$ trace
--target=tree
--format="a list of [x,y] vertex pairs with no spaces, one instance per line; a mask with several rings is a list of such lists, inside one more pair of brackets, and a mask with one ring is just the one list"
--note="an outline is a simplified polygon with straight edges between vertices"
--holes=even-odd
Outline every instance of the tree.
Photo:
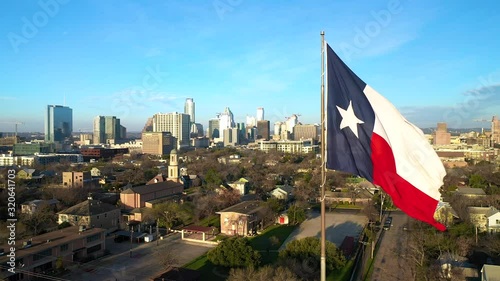
[[219,173],[213,168],[211,168],[206,172],[205,177],[205,181],[207,185],[208,188],[215,188],[219,187],[222,183],[223,182],[221,177]]
[[30,213],[25,213],[21,214],[20,219],[29,229],[33,235],[38,235],[45,228],[52,224],[56,225],[55,224],[55,216],[48,205],[39,206],[37,211]]
[[281,212],[285,209],[285,204],[284,200],[282,200],[272,197],[267,200],[266,203],[275,214],[277,214]]
[[230,267],[232,268],[257,266],[260,262],[260,254],[251,247],[247,238],[230,238],[224,240],[213,249],[208,252],[207,256],[209,261],[216,265],[220,265],[226,267]]
[[290,224],[299,224],[303,222],[306,218],[306,216],[305,209],[301,207],[296,204],[293,204],[287,211],[287,213]]
[[486,181],[481,175],[477,174],[472,174],[469,178],[469,186],[473,188],[484,188],[487,186],[487,182]]
[[[321,243],[318,237],[308,237],[301,239],[292,241],[286,245],[286,248],[279,253],[279,258],[281,262],[286,264],[290,262],[296,263],[296,265],[291,267],[298,275],[308,280],[317,276],[320,266],[320,251]],[[330,271],[344,267],[346,263],[346,260],[342,253],[332,242],[326,241],[326,265],[327,271]]]
[[151,208],[146,209],[144,216],[145,221],[153,222],[159,220],[161,226],[168,228],[167,230],[178,224],[186,222],[189,218],[189,214],[187,209],[181,207],[178,203],[172,202],[167,202],[165,203],[158,204]]

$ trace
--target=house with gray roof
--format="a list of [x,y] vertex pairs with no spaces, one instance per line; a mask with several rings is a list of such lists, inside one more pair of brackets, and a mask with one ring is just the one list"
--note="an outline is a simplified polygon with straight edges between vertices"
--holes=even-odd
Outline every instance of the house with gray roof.
[[79,226],[83,226],[87,228],[97,227],[106,229],[108,233],[116,230],[119,228],[121,215],[120,209],[116,206],[96,200],[89,196],[87,200],[62,211],[57,213],[58,215],[58,223],[68,222],[72,225]]

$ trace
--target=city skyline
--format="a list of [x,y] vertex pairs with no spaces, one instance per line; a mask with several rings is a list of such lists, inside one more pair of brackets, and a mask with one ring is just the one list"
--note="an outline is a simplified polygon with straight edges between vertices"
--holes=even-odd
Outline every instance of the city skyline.
[[[344,1],[332,3],[325,1],[312,5],[298,1],[291,3],[254,3],[246,1],[200,1],[193,5],[175,1],[164,3],[105,2],[53,1],[0,3],[6,12],[0,32],[4,35],[0,45],[1,71],[0,102],[3,106],[0,120],[24,122],[18,128],[19,132],[44,131],[43,114],[47,104],[65,105],[73,109],[73,131],[91,127],[94,116],[117,116],[130,132],[140,131],[148,118],[159,112],[182,112],[186,98],[193,98],[196,103],[196,121],[208,128],[208,121],[226,107],[231,108],[236,122],[244,122],[247,115],[255,115],[257,107],[263,107],[272,124],[294,114],[301,114],[301,123],[318,123],[320,114],[320,31],[325,30],[326,39],[350,67],[396,106],[409,121],[420,127],[435,127],[438,122],[447,122],[449,128],[491,127],[491,116],[500,115],[500,103],[496,102],[500,92],[500,69],[496,63],[500,57],[496,51],[499,41],[494,35],[500,25],[494,7],[500,5],[493,1],[479,3],[472,11],[467,3],[420,1],[372,1],[361,5]],[[14,124],[0,124],[0,132],[14,132]],[[50,7],[39,3],[56,3]],[[281,17],[274,17],[280,11]]]

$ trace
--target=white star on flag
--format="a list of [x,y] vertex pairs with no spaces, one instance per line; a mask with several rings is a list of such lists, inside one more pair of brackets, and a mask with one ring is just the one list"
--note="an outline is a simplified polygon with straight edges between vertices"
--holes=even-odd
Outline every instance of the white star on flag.
[[346,110],[338,106],[337,107],[338,110],[342,117],[342,120],[340,124],[340,129],[342,129],[348,126],[358,139],[358,131],[357,124],[361,124],[365,123],[362,120],[358,119],[353,110],[352,104],[351,100],[348,107],[347,110]]

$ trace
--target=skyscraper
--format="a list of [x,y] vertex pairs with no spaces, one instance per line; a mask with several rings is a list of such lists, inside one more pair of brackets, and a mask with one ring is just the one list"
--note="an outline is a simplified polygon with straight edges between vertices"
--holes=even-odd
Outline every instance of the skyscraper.
[[190,120],[191,124],[195,123],[195,104],[193,98],[186,98],[184,109],[184,114],[188,114],[190,116]]
[[229,128],[233,128],[235,127],[234,118],[233,114],[229,108],[230,107],[226,107],[224,112],[219,115],[219,132],[220,138],[224,139],[224,130]]
[[93,144],[111,144],[118,143],[122,138],[122,127],[120,124],[120,120],[114,116],[98,116],[94,118],[93,133]]
[[270,121],[266,120],[261,120],[263,121],[257,121],[257,139],[261,139],[268,140],[270,139]]
[[500,143],[500,121],[497,116],[493,116],[492,118],[491,129],[491,139],[492,141],[491,146],[492,146],[497,143]]
[[438,122],[436,131],[433,134],[433,144],[436,145],[447,145],[451,143],[451,135],[447,130],[447,124],[445,123],[439,123]]
[[210,119],[209,121],[208,136],[210,139],[219,138],[220,134],[219,133],[219,127],[220,127],[219,123],[220,123],[218,118],[214,118],[216,119]]
[[264,108],[262,107],[258,107],[257,110],[256,120],[259,121],[263,121],[264,119]]
[[190,132],[190,115],[186,114],[174,112],[175,113],[158,113],[153,116],[153,132],[170,132],[177,140],[177,148],[185,146],[189,146]]
[[72,132],[72,120],[72,109],[68,107],[59,105],[48,105],[46,110],[45,117],[45,142],[57,142],[62,143],[66,139],[70,140]]

